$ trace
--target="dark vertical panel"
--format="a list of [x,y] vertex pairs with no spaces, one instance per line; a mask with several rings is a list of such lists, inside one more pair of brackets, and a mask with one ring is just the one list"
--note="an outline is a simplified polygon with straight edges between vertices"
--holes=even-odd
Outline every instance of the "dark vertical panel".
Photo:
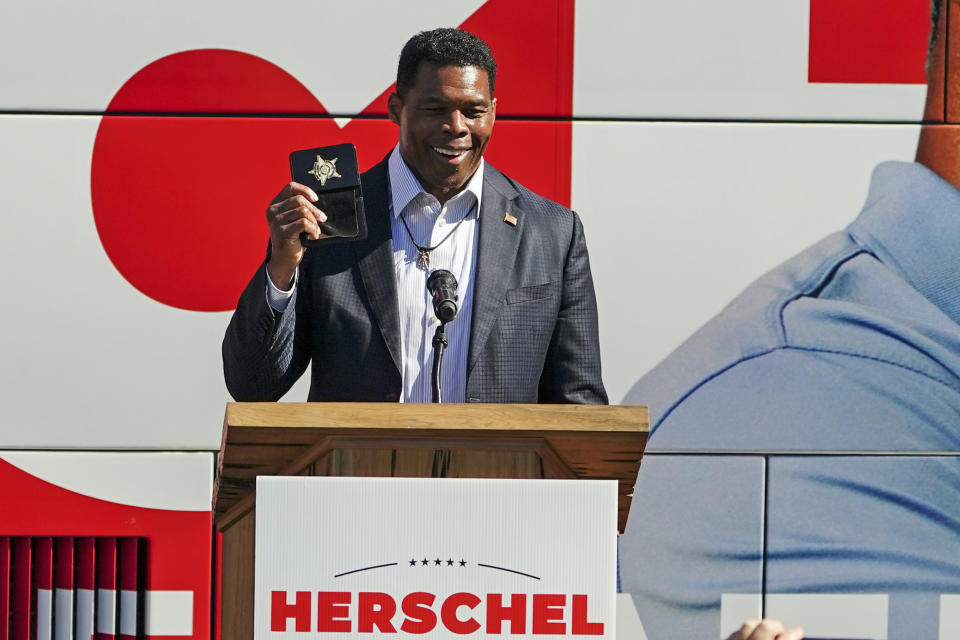
[[76,540],[75,558],[76,570],[76,603],[75,636],[78,640],[86,640],[92,637],[94,630],[95,598],[96,589],[95,570],[95,546],[94,539],[90,537],[83,537]]
[[11,621],[11,640],[30,640],[31,590],[31,540],[26,537],[14,537],[12,541],[13,591],[12,603],[13,613]]
[[0,539],[0,640],[9,640],[10,598],[11,571],[10,544],[10,538],[3,535]]
[[137,631],[139,612],[141,605],[138,586],[139,578],[139,542],[137,538],[121,538],[118,543],[119,605],[120,603],[118,636],[119,640],[134,640],[137,636]]

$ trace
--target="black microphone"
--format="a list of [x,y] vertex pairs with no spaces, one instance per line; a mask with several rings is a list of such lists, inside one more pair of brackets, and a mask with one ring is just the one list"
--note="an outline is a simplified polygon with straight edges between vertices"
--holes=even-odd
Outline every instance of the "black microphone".
[[452,321],[457,314],[458,308],[457,282],[454,275],[449,270],[439,269],[432,272],[428,278],[426,286],[433,299],[433,305],[436,316],[442,324]]

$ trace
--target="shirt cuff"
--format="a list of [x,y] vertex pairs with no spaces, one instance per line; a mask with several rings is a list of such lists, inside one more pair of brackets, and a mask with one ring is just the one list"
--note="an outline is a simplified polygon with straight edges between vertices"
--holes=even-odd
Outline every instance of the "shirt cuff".
[[298,280],[299,268],[295,272],[293,282],[289,290],[285,291],[277,288],[271,279],[265,264],[266,285],[266,298],[269,306],[275,311],[279,313],[283,313],[288,305],[294,293]]

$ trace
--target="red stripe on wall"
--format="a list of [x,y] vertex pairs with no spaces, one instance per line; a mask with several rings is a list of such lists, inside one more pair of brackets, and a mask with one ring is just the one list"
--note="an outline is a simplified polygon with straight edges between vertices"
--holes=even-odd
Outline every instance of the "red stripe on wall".
[[95,562],[94,539],[89,537],[77,538],[77,588],[91,590],[95,589]]
[[36,570],[35,579],[37,589],[53,590],[53,545],[51,537],[40,537],[35,539],[34,549]]
[[96,578],[96,585],[97,589],[115,590],[117,586],[116,581],[116,538],[101,538],[96,540],[96,563],[97,567]]
[[135,538],[124,538],[119,540],[120,590],[136,591],[138,586],[138,540]]
[[[114,640],[116,629],[116,622],[117,602],[119,594],[117,590],[117,543],[116,538],[98,538],[96,542],[96,624],[94,636],[95,640]],[[112,595],[113,605],[104,607],[101,598],[104,592]]]
[[[139,577],[139,542],[137,538],[123,538],[118,541],[118,557],[120,580],[119,588],[122,592],[137,593]],[[121,592],[118,599],[120,606],[120,625],[117,631],[117,640],[136,640],[136,623],[138,616],[139,601],[128,597],[125,600]]]
[[216,530],[214,541],[214,561],[215,565],[214,578],[214,593],[213,608],[214,612],[213,629],[213,640],[221,640],[222,590],[222,577],[223,559],[222,532]]
[[55,580],[55,584],[56,588],[66,590],[72,590],[74,582],[74,559],[73,538],[67,537],[56,538],[54,543],[56,563]]

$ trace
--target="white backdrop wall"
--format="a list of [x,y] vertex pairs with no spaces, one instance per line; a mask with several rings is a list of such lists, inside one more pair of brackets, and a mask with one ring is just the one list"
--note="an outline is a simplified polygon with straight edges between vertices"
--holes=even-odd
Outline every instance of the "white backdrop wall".
[[[394,130],[383,118],[383,100],[393,81],[397,52],[411,34],[427,27],[464,25],[488,39],[501,64],[497,87],[499,124],[487,156],[514,177],[575,208],[584,220],[598,297],[604,377],[612,402],[620,402],[638,379],[763,272],[854,218],[865,196],[871,169],[879,160],[913,159],[924,99],[922,54],[928,23],[926,1],[732,0],[728,2],[431,0],[333,2],[329,0],[158,2],[23,0],[5,6],[0,24],[0,268],[6,277],[0,350],[0,444],[6,450],[39,449],[218,450],[225,401],[219,349],[231,305],[202,303],[224,297],[220,271],[241,282],[260,259],[267,237],[262,211],[284,182],[288,151],[355,139],[367,167],[394,143]],[[654,571],[625,576],[651,637],[718,637],[739,620],[764,612],[766,546],[790,537],[789,526],[764,530],[769,512],[787,522],[799,497],[786,488],[768,505],[768,483],[793,473],[793,459],[658,452],[654,436],[638,485],[633,531],[646,527],[639,545],[669,560],[669,575],[694,581],[676,593]],[[828,613],[835,604],[787,593],[768,601],[767,613],[799,617],[822,637],[932,638],[958,627],[936,588],[903,580],[908,597],[887,599],[855,593],[845,616]],[[742,590],[722,594],[701,578],[727,570],[693,558],[689,534],[722,524],[743,561],[731,570]],[[232,237],[215,248],[222,259],[194,278],[187,267],[203,243],[169,230],[211,214],[224,217]],[[180,304],[138,284],[130,269],[150,271],[164,292],[191,291],[193,304]],[[944,458],[876,462],[889,475],[938,466]],[[284,399],[304,400],[308,391],[302,379]],[[205,501],[210,485],[200,482],[189,500]],[[919,603],[926,614],[918,629],[909,608]],[[837,462],[811,459],[813,473]]]
[[[619,402],[636,379],[761,272],[853,218],[863,198],[870,169],[878,160],[911,158],[918,128],[863,122],[919,119],[924,87],[914,84],[828,84],[807,82],[808,2],[747,0],[682,9],[673,2],[608,2],[578,4],[571,15],[573,63],[569,198],[585,220],[599,298],[605,378],[612,402]],[[357,114],[390,85],[399,46],[416,29],[465,22],[483,3],[420,0],[401,4],[286,2],[275,8],[253,3],[98,3],[81,7],[67,2],[18,3],[0,24],[0,196],[6,224],[0,260],[9,277],[0,379],[8,418],[0,427],[0,439],[6,446],[217,448],[224,393],[218,343],[230,313],[186,311],[152,300],[130,285],[111,263],[96,231],[90,193],[92,150],[104,110],[127,79],[158,58],[190,49],[227,48],[259,56],[291,74],[333,114]],[[266,202],[243,202],[235,214],[259,219]],[[150,172],[151,156],[147,149],[131,172]],[[571,3],[559,2],[546,26],[570,12]],[[501,96],[501,116],[511,116],[511,95]],[[493,24],[509,15],[487,2]],[[307,390],[298,385],[286,399],[304,399]],[[803,120],[847,121],[861,122],[803,125]],[[350,27],[364,24],[362,43]]]

